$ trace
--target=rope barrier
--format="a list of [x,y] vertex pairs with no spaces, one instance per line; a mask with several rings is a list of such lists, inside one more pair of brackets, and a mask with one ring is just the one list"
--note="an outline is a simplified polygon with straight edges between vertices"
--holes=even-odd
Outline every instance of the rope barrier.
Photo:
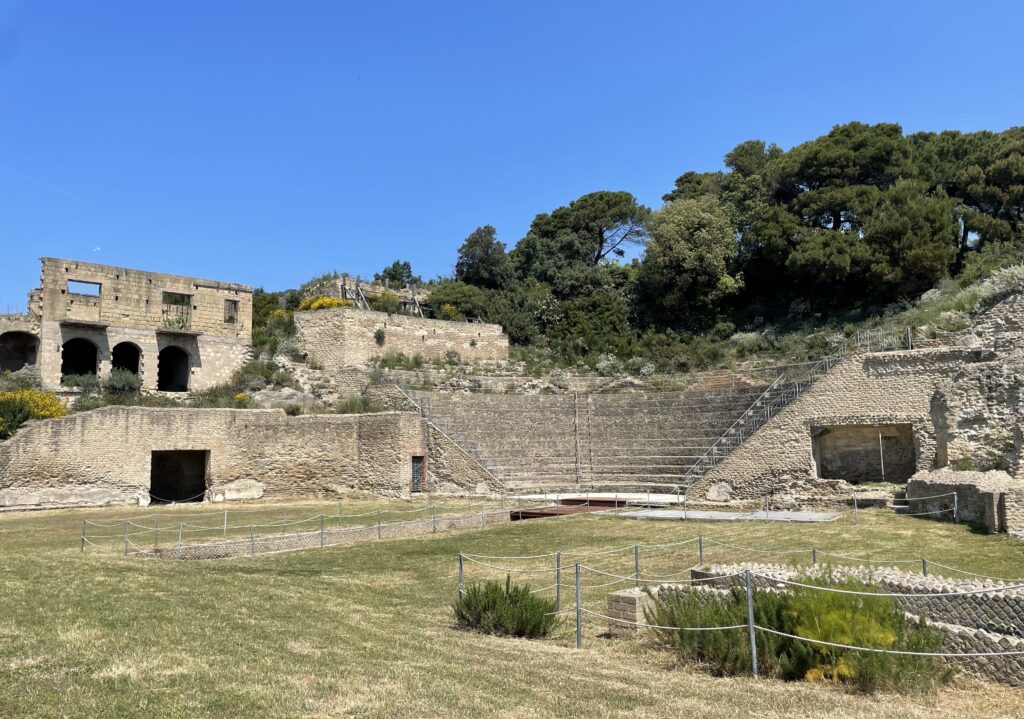
[[940,498],[950,496],[956,496],[956,491],[947,493],[922,497],[908,497],[900,499],[892,499],[891,502],[906,502],[930,499]]
[[628,624],[639,627],[673,631],[718,631],[740,629],[748,629],[746,624],[738,625],[703,627],[679,627],[655,625],[611,617],[584,608],[580,608],[581,612],[613,622]]
[[754,629],[776,635],[800,641],[849,650],[896,655],[949,658],[991,657],[996,656],[1013,656],[1024,655],[1024,650],[989,652],[948,653],[940,652],[916,652],[901,650],[891,650],[878,648],[864,647],[831,642],[803,637],[782,632],[757,625],[754,625]]

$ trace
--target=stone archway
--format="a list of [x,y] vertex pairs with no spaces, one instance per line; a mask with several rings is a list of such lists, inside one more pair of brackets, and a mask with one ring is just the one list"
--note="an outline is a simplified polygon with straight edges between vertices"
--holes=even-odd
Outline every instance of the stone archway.
[[137,375],[140,373],[142,352],[140,348],[132,342],[122,342],[114,346],[112,353],[112,369],[121,369],[129,371]]
[[62,347],[61,360],[61,377],[71,375],[98,375],[99,349],[96,344],[86,338],[74,338],[65,342]]
[[0,334],[0,370],[17,371],[28,365],[35,365],[37,360],[39,342],[37,337],[29,333],[20,331],[11,331]]
[[180,347],[173,345],[163,348],[158,354],[157,389],[161,391],[174,392],[188,392],[189,385],[191,362],[189,353]]

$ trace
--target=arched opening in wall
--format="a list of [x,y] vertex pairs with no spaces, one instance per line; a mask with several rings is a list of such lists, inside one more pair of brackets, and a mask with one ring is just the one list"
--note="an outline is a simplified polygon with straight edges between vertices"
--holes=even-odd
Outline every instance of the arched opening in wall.
[[126,370],[135,374],[139,374],[141,359],[141,351],[138,346],[130,342],[122,342],[114,346],[112,353],[112,369],[119,369]]
[[63,344],[61,358],[61,373],[62,377],[78,375],[96,375],[98,371],[99,351],[97,345],[91,341],[83,338],[73,338]]
[[207,471],[209,456],[209,450],[164,450],[151,452],[151,472],[150,499],[152,503],[159,504],[189,502],[203,502],[207,486]]
[[183,392],[188,391],[190,371],[190,356],[185,350],[176,346],[168,346],[161,350],[158,356],[157,389],[161,391],[174,392]]
[[18,371],[27,365],[36,365],[38,347],[38,339],[33,335],[25,332],[13,331],[0,334],[0,370]]

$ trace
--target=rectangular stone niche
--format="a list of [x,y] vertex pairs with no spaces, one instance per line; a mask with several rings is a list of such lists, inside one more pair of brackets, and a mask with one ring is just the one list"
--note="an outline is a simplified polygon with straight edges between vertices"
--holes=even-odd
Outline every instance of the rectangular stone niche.
[[916,471],[917,455],[912,426],[907,424],[862,425],[849,424],[812,427],[812,447],[818,477],[826,479],[841,479],[853,483],[882,482],[905,483]]
[[207,487],[207,470],[210,454],[208,450],[161,450],[152,452],[151,464],[150,499],[152,503],[203,502]]

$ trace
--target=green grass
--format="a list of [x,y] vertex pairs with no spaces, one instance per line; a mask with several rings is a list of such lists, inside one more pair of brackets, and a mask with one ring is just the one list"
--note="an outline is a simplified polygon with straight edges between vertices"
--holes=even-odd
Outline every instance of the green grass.
[[[967,527],[898,517],[883,511],[862,512],[857,526],[847,516],[830,525],[785,525],[777,523],[666,523],[583,517],[515,523],[482,530],[231,560],[188,562],[130,560],[111,552],[78,552],[81,519],[116,520],[149,512],[136,508],[2,514],[0,522],[0,716],[9,717],[370,717],[479,717],[842,716],[1024,716],[1024,692],[964,680],[933,698],[858,697],[818,685],[714,678],[674,665],[672,655],[645,642],[608,640],[600,623],[585,626],[583,650],[574,649],[571,626],[562,626],[551,640],[533,641],[484,636],[453,628],[452,608],[458,551],[502,555],[667,542],[702,534],[735,544],[764,548],[817,547],[870,556],[928,556],[942,562],[1000,576],[1024,576],[1024,542],[972,533]],[[681,572],[693,562],[692,546],[641,551],[643,573]],[[332,512],[335,503],[256,504],[270,516],[284,508],[294,516]],[[632,567],[631,551],[586,560],[611,572]],[[156,508],[168,526],[205,507]],[[386,507],[380,500],[347,500],[346,513]],[[467,564],[466,581],[504,576],[493,570]],[[601,609],[607,589],[586,589],[583,604]],[[716,549],[705,558],[722,562],[743,558],[734,550]],[[572,566],[568,557],[563,582],[571,582]],[[529,583],[542,587],[539,573]]]

